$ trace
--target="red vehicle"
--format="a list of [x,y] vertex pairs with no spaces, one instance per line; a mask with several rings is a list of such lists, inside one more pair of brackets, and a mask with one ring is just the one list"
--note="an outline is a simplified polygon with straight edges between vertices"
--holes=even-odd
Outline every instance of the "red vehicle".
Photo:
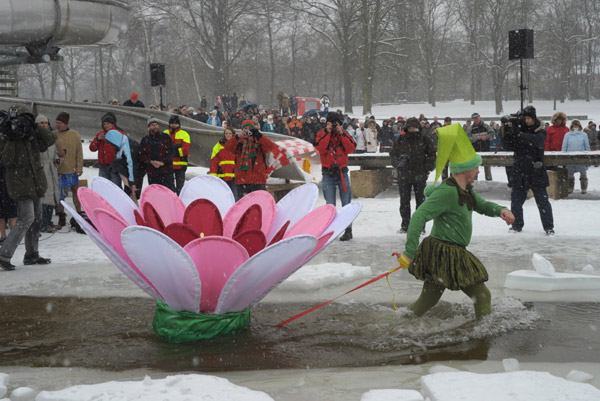
[[313,109],[319,109],[320,111],[321,106],[320,101],[318,98],[310,97],[296,97],[298,105],[298,115],[301,116],[306,112]]

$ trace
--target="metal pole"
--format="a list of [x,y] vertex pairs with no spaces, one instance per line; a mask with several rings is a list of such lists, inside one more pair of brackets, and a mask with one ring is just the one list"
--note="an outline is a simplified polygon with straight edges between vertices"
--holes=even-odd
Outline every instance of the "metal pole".
[[523,60],[521,57],[520,62],[520,85],[521,105],[521,111],[523,111],[524,107],[523,108],[524,102],[524,92],[525,88],[523,85]]
[[163,94],[162,90],[163,88],[164,87],[160,86],[160,103],[159,108],[162,112],[163,104]]

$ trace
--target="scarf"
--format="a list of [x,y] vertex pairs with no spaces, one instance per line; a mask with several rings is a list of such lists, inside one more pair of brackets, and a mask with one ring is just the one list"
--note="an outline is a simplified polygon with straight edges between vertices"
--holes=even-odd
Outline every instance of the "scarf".
[[240,170],[246,171],[250,169],[251,158],[252,160],[257,156],[257,152],[258,146],[256,138],[252,137],[248,137],[242,140],[242,149],[240,161]]
[[459,205],[466,205],[469,211],[473,210],[476,204],[476,200],[475,197],[471,191],[473,189],[471,184],[467,185],[466,191],[461,188],[453,177],[451,177],[446,180],[447,184],[451,186],[455,186],[457,189],[459,200]]

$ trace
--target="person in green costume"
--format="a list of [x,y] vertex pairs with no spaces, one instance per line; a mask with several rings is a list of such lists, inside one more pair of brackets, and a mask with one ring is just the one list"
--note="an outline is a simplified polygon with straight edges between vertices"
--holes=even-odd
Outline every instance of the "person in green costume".
[[[436,187],[432,185],[427,187],[425,191],[427,199],[414,213],[409,224],[405,249],[398,259],[401,267],[408,268],[409,272],[424,283],[420,297],[408,307],[419,317],[437,304],[445,289],[460,290],[474,300],[475,315],[478,320],[491,312],[491,294],[485,283],[488,279],[488,274],[481,261],[466,249],[472,234],[472,211],[492,217],[501,217],[509,226],[516,219],[509,209],[495,203],[485,200],[474,191],[472,185],[478,174],[482,160],[474,149],[460,124],[437,128],[438,140],[438,153],[436,159],[436,183],[448,159],[450,168],[451,176]],[[430,235],[419,244],[421,232],[429,219],[434,221]]]

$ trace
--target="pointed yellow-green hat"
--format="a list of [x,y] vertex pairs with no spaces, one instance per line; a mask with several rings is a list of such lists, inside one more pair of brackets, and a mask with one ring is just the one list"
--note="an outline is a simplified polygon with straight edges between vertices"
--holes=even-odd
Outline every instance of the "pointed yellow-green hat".
[[450,161],[450,173],[458,173],[468,171],[481,165],[482,161],[481,156],[477,155],[463,128],[458,122],[454,124],[438,128],[436,131],[438,137],[438,141],[436,163],[436,175],[434,183],[438,180],[445,166],[447,161]]

